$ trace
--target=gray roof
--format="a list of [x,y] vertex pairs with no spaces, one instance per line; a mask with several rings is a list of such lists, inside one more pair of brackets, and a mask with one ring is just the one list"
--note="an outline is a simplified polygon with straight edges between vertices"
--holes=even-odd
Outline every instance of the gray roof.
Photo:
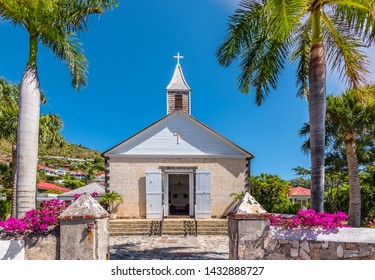
[[187,83],[184,77],[181,66],[180,64],[177,64],[175,68],[173,76],[168,86],[167,85],[167,90],[186,90],[190,91],[190,88]]
[[89,195],[94,192],[97,192],[98,194],[105,193],[105,187],[97,183],[91,183],[87,185],[76,189],[68,192],[63,193],[61,196],[73,196],[76,194],[85,194]]
[[63,211],[59,217],[59,219],[77,219],[88,218],[92,219],[99,218],[104,218],[108,216],[108,212],[96,201],[89,195],[82,195],[67,208]]

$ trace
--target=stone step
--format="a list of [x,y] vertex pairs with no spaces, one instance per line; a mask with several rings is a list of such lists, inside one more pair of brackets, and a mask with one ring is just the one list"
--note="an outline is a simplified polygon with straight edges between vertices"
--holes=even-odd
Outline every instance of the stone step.
[[[160,231],[160,220],[131,219],[127,219],[125,220],[111,220],[109,228],[111,236],[132,235],[148,235],[152,232],[157,235]],[[163,227],[163,235],[178,235],[195,234],[195,223],[193,219],[187,219],[177,218],[169,219],[170,218],[164,220]],[[202,219],[197,221],[198,227],[198,235],[228,235],[228,223],[226,219]]]

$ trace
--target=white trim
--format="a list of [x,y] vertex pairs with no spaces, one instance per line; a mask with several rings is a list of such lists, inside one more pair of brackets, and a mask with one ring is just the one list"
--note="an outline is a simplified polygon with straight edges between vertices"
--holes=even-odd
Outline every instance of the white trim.
[[194,216],[194,173],[192,172],[190,173],[189,174],[189,216]]
[[211,154],[199,155],[189,154],[179,155],[163,154],[159,155],[155,154],[106,154],[105,156],[109,158],[243,158],[245,159],[249,156],[241,155],[229,155],[215,154],[209,155]]
[[169,108],[169,104],[168,99],[169,99],[169,95],[168,91],[166,91],[167,95],[166,93],[166,115],[168,115]]
[[195,171],[192,169],[175,169],[177,170],[171,169],[167,169],[163,171],[165,172],[163,173],[176,174],[181,174],[192,173]]
[[164,212],[164,217],[168,217],[169,215],[169,175],[177,175],[175,174],[189,175],[189,216],[193,216],[194,214],[194,175],[193,170],[168,170],[167,172],[163,172],[164,182],[164,200],[163,204]]
[[163,174],[164,184],[164,199],[163,206],[164,212],[164,217],[168,217],[169,215],[169,181],[169,173],[164,172]]
[[188,95],[189,97],[189,115],[191,115],[191,90],[190,90]]

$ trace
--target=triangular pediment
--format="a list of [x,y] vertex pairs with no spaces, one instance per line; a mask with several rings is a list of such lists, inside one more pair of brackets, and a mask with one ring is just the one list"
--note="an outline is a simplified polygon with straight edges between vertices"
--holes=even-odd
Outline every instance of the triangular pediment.
[[153,124],[104,153],[105,157],[118,156],[134,157],[143,156],[180,157],[253,157],[252,154],[246,151],[206,126],[202,123],[188,115],[180,111],[176,111]]

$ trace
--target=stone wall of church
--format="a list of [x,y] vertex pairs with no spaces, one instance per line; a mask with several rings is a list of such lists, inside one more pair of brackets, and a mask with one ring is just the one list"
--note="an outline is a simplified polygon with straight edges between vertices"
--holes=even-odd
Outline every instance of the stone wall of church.
[[233,205],[234,199],[230,196],[233,192],[237,193],[243,191],[245,187],[247,179],[246,166],[246,161],[244,158],[240,159],[219,158],[185,159],[157,158],[112,158],[108,160],[108,187],[110,191],[115,191],[122,195],[124,199],[123,203],[117,209],[118,218],[125,218],[146,217],[146,193],[145,172],[147,169],[154,170],[164,166],[185,167],[189,167],[211,171],[211,209],[213,217],[220,217],[226,214]]

